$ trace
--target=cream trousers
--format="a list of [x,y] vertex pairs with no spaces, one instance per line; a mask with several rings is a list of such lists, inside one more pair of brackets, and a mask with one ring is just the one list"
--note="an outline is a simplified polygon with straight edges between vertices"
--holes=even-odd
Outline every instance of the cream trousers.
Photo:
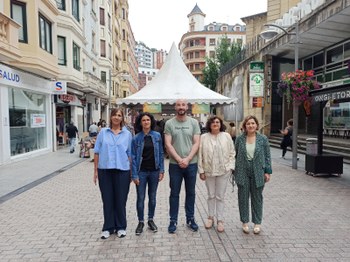
[[216,217],[218,221],[223,221],[224,205],[224,199],[229,177],[231,173],[231,171],[230,171],[224,175],[220,176],[218,176],[206,177],[206,185],[208,193],[208,197],[207,201],[208,205],[208,213],[210,217]]

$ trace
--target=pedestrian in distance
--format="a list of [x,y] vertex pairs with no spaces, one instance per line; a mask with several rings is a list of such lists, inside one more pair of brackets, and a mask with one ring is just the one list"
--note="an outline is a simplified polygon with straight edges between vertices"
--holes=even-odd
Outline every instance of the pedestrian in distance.
[[228,180],[234,169],[235,155],[234,144],[232,143],[232,139],[229,133],[225,132],[224,125],[222,119],[216,116],[213,116],[207,121],[206,126],[207,133],[201,135],[198,157],[198,169],[201,180],[205,181],[208,194],[207,205],[208,203],[208,219],[205,224],[205,228],[208,229],[212,228],[214,223],[214,216],[217,220],[217,232],[224,232],[224,201]]
[[89,127],[89,136],[92,137],[96,137],[98,133],[99,129],[97,125],[96,126],[96,122],[93,122]]
[[243,232],[248,234],[250,230],[249,227],[249,199],[251,199],[251,205],[252,221],[255,225],[253,231],[255,234],[259,234],[261,230],[261,225],[263,213],[263,191],[265,183],[269,182],[272,173],[270,148],[268,140],[266,136],[258,132],[259,128],[259,122],[255,116],[250,115],[245,118],[242,124],[243,133],[237,137],[235,145],[236,152],[235,173],[235,178],[238,188],[238,199],[240,218],[242,225]]
[[230,126],[229,133],[233,141],[233,143],[235,143],[236,137],[236,130],[235,123],[231,122],[230,121],[229,126]]
[[195,188],[197,172],[198,168],[197,163],[197,156],[200,140],[200,130],[198,121],[188,116],[187,117],[188,104],[186,100],[182,99],[177,99],[175,106],[176,116],[166,122],[164,131],[165,135],[165,144],[170,160],[169,167],[170,189],[170,195],[169,199],[170,209],[169,213],[170,217],[170,222],[168,228],[168,233],[175,233],[177,228],[179,205],[179,198],[182,182],[184,179],[186,192],[185,201],[186,223],[189,228],[193,231],[198,231],[198,226],[194,218],[195,195]]
[[147,224],[149,229],[154,232],[159,231],[154,221],[158,183],[164,178],[164,156],[162,139],[160,133],[153,130],[155,129],[156,122],[152,114],[146,112],[140,114],[135,121],[135,125],[140,132],[135,135],[132,140],[131,154],[132,156],[132,179],[136,186],[137,196],[136,204],[138,220],[139,222],[135,231],[135,235],[139,235],[143,232],[144,224],[144,206],[146,190],[148,186],[148,220]]
[[101,129],[97,137],[94,149],[94,172],[93,181],[96,185],[97,179],[99,185],[103,206],[104,223],[102,229],[101,239],[108,239],[111,233],[116,233],[119,238],[125,237],[127,225],[126,214],[126,205],[131,179],[130,169],[131,163],[131,146],[132,136],[130,132],[126,129],[124,119],[124,112],[120,109],[112,109],[110,116],[110,120],[109,127]]
[[292,143],[293,125],[293,119],[291,119],[287,121],[287,125],[285,129],[284,130],[280,130],[280,133],[284,135],[283,136],[280,146],[282,150],[282,153],[281,158],[285,159],[285,155],[288,147],[292,147]]
[[78,130],[76,126],[75,126],[73,121],[71,121],[69,125],[68,125],[66,129],[67,137],[69,139],[70,149],[70,153],[74,153],[75,151],[75,149],[77,138],[79,138]]

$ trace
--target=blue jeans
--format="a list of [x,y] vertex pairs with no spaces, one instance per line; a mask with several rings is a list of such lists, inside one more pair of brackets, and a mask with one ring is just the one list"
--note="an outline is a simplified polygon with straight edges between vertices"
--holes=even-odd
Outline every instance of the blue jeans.
[[148,184],[148,219],[153,219],[155,211],[156,203],[156,196],[159,179],[159,170],[157,171],[140,171],[139,174],[139,179],[140,185],[136,186],[137,194],[137,202],[136,204],[138,217],[139,221],[144,221],[144,205],[145,199],[146,187]]
[[171,191],[169,199],[170,209],[169,213],[171,221],[176,221],[176,223],[178,219],[179,201],[179,196],[183,178],[185,182],[185,189],[186,193],[185,202],[185,206],[186,218],[190,219],[194,218],[195,193],[195,189],[197,173],[197,163],[193,163],[195,164],[191,164],[186,168],[180,168],[180,166],[176,164],[169,164],[170,186]]
[[75,148],[76,144],[76,142],[77,138],[69,138],[70,148],[71,153]]

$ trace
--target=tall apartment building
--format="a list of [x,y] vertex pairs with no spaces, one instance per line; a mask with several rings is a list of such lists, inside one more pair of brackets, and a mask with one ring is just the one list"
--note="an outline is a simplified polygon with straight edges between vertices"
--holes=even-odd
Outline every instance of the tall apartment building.
[[153,50],[145,45],[143,42],[138,42],[136,45],[136,49],[135,47],[136,52],[135,52],[139,67],[146,68],[153,68],[154,62],[153,63],[154,58],[153,54]]
[[[0,164],[56,150],[56,141],[64,144],[65,130],[66,124],[73,120],[81,133],[86,131],[90,123],[101,118],[108,119],[109,107],[114,105],[118,93],[126,95],[137,88],[137,65],[133,50],[134,42],[130,24],[127,19],[128,7],[128,0],[92,0],[88,1],[74,0],[2,0],[0,6],[0,123]],[[67,94],[53,95],[56,89],[67,89]]]
[[139,87],[142,88],[152,80],[155,76],[164,63],[167,56],[167,52],[163,50],[157,50],[153,48],[149,48],[147,45],[142,42],[137,42],[135,49],[136,60],[137,59],[139,67],[138,69]]
[[215,48],[219,45],[220,39],[226,36],[230,42],[240,43],[245,46],[246,38],[245,26],[239,24],[231,25],[224,23],[213,22],[209,24],[205,25],[205,13],[203,13],[197,4],[196,4],[192,11],[188,14],[189,24],[189,31],[182,36],[179,45],[179,49],[182,57],[186,65],[195,78],[196,78],[200,81],[203,75],[202,71],[206,64],[205,57],[215,57]]
[[158,50],[154,52],[154,68],[159,69],[161,68],[164,63],[166,58],[168,54],[165,50],[161,49],[162,50]]

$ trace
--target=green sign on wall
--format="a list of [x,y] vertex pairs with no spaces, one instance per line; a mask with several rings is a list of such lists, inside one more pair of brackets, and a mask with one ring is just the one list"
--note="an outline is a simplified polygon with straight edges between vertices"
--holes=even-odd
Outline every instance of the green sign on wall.
[[260,61],[252,61],[254,62],[250,62],[250,68],[249,66],[250,72],[263,72],[264,70],[264,62]]

